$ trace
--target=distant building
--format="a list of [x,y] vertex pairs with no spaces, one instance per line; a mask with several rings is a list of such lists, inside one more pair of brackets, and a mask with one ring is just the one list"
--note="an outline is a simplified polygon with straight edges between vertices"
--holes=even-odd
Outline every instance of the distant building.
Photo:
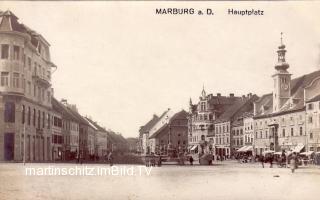
[[144,154],[148,154],[150,153],[150,149],[148,141],[150,129],[158,122],[159,118],[157,115],[153,115],[153,118],[149,121],[143,126],[140,127],[139,134],[139,144],[138,149],[139,153]]
[[131,138],[126,138],[129,150],[129,152],[137,153],[138,151],[138,146],[137,146],[139,139],[137,138],[129,137]]
[[164,125],[152,134],[149,138],[150,141],[153,141],[153,145],[151,147],[151,152],[158,154],[167,154],[167,151],[170,144],[171,146],[175,152],[175,153],[188,151],[187,150],[188,144],[187,145],[188,139],[188,114],[186,111],[182,110],[182,111],[176,113],[170,118],[168,122],[164,123]]

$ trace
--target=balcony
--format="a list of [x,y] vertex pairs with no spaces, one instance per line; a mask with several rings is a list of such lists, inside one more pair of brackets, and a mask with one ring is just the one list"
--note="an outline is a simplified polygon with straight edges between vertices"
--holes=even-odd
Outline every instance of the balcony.
[[36,128],[36,134],[38,134],[43,135],[44,131],[42,128]]
[[49,79],[46,79],[38,74],[37,73],[33,73],[32,78],[39,84],[46,88],[48,88],[52,85],[51,84],[48,80]]

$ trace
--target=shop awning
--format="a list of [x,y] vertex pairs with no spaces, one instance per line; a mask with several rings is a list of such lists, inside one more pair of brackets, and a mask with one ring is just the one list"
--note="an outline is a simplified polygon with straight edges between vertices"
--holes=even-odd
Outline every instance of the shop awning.
[[276,151],[271,150],[267,150],[263,152],[263,154],[274,153]]
[[244,152],[244,150],[245,150],[247,146],[245,146],[241,147],[241,148],[236,151],[238,152]]
[[199,146],[195,145],[189,150],[193,151]]
[[293,152],[300,153],[303,148],[304,148],[304,145],[303,144],[299,144],[294,148]]
[[253,146],[247,146],[245,150],[246,152],[251,151],[253,151]]
[[307,151],[309,152],[304,152],[299,155],[304,155],[309,156],[313,154],[315,152],[313,151]]

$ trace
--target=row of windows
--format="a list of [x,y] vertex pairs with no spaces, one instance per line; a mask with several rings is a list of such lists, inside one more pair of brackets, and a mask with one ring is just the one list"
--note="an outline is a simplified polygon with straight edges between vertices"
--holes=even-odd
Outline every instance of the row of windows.
[[[26,121],[29,126],[32,123],[33,126],[39,128],[37,129],[44,128],[50,129],[50,114],[47,114],[43,111],[38,110],[34,109],[32,110],[29,105],[26,109],[26,105],[22,105],[21,121],[24,125]],[[15,103],[13,102],[7,102],[5,103],[4,116],[4,122],[13,123],[15,123],[16,119],[16,115],[15,110],[16,110]]]
[[[13,45],[13,52],[12,59],[14,60],[18,60],[21,58],[23,62],[23,67],[26,67],[27,64],[28,66],[29,71],[31,71],[32,63],[32,59],[24,54],[21,56],[23,49],[16,45]],[[36,62],[34,62],[34,68],[33,73],[36,75],[40,75],[49,79],[51,78],[51,74],[50,70],[47,70]],[[1,59],[9,59],[10,49],[10,45],[8,44],[1,44]]]
[[[316,107],[316,103],[309,103],[307,106],[308,110],[312,110]],[[318,102],[318,109],[320,109],[320,102]]]
[[194,115],[193,119],[196,120],[203,121],[204,120],[208,120],[212,121],[213,119],[213,115],[211,114],[197,114],[199,115]]
[[239,129],[235,130],[232,130],[232,134],[235,135],[243,135],[243,129]]
[[[14,88],[22,88],[27,94],[31,95],[31,81],[27,81],[27,83],[26,84],[26,80],[23,74],[22,73],[21,77],[19,73],[12,73],[12,84],[8,84],[10,83],[9,78],[10,73],[8,72],[1,72],[0,82],[0,86],[4,87],[8,87],[10,85]],[[39,100],[44,101],[51,102],[51,93],[48,91],[46,92],[45,88],[38,86],[34,84],[33,90],[33,94],[35,98],[36,96]]]
[[217,137],[216,139],[216,143],[219,145],[220,144],[228,144],[229,142],[229,137]]
[[62,124],[63,129],[66,130],[79,131],[79,127],[78,124],[74,123],[70,121],[63,121]]
[[243,139],[241,138],[237,139],[233,139],[233,143],[234,145],[239,146],[239,145],[242,146],[243,144]]
[[[281,137],[292,136],[297,136],[295,133],[293,126],[291,129],[290,127],[290,134],[289,136],[286,132],[286,129],[279,129],[282,130],[281,134],[277,134]],[[256,134],[256,138],[269,138],[268,132],[266,129],[265,134],[263,134],[263,130],[262,132],[261,130],[259,135],[257,131]],[[299,134],[298,136],[301,136],[306,135],[306,134],[303,129],[303,127],[299,127]],[[270,137],[273,137],[273,135],[274,134],[270,133]]]
[[225,124],[223,125],[216,125],[216,132],[217,134],[222,133],[230,132],[229,131],[229,125]]

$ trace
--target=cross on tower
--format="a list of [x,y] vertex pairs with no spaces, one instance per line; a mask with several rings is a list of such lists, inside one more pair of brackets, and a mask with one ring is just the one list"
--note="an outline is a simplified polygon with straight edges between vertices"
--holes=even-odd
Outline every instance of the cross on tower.
[[283,45],[283,38],[282,35],[283,37],[283,32],[281,32],[281,45]]

